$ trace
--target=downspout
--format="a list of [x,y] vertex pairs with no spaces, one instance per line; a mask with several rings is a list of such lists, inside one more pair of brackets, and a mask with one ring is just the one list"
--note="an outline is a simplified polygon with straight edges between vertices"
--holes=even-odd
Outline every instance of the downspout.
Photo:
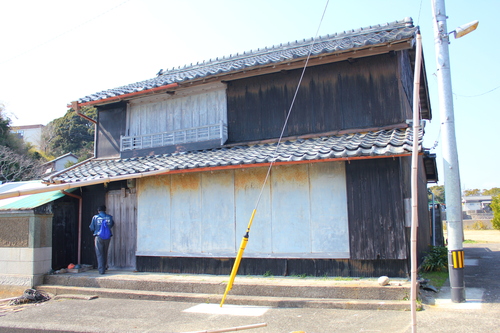
[[71,108],[75,111],[77,115],[95,124],[96,126],[97,122],[97,121],[81,113],[80,112],[80,105],[77,101],[73,101],[72,103],[71,101]]
[[71,197],[77,198],[79,201],[78,223],[78,248],[77,261],[78,265],[81,265],[81,251],[82,231],[82,211],[83,213],[82,204],[82,197],[72,193],[67,192],[63,190],[61,190],[62,193]]
[[77,102],[79,101],[74,101],[67,107],[70,107],[75,111],[77,115],[93,123],[95,127],[94,134],[94,158],[96,155],[96,148],[97,128],[97,121],[81,113],[80,112],[80,106],[82,105]]
[[411,307],[412,319],[411,323],[412,329],[412,333],[416,333],[417,329],[416,310],[416,305],[418,285],[417,278],[417,255],[418,257],[417,249],[418,211],[418,160],[420,121],[420,107],[419,94],[421,70],[422,45],[420,31],[417,31],[416,36],[416,53],[414,79],[413,100],[413,143],[412,154],[411,185],[412,218],[411,229]]

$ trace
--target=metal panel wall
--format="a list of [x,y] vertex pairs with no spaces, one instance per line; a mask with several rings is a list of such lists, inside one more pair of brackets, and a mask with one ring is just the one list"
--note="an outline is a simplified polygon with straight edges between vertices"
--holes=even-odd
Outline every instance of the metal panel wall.
[[272,248],[272,253],[292,253],[299,254],[312,252],[311,245],[311,228],[309,190],[308,170],[308,166],[304,164],[299,165],[279,166],[273,167],[271,180],[272,188],[272,233],[273,237]]
[[140,204],[138,207],[138,234],[142,236],[137,237],[137,248],[146,251],[156,251],[167,252],[171,250],[168,246],[169,242],[163,241],[166,239],[170,240],[171,236],[170,231],[170,226],[166,217],[170,211],[170,177],[155,177],[146,178],[137,183],[137,190],[140,195]]
[[[231,257],[235,255],[260,192],[268,168],[244,169],[170,175],[140,179],[138,190],[139,226],[137,256]],[[349,249],[344,162],[325,162],[320,165],[303,164],[273,167],[269,181],[265,186],[253,224],[250,238],[245,256],[259,258],[269,257],[284,258],[349,258]],[[153,200],[160,204],[151,204]]]

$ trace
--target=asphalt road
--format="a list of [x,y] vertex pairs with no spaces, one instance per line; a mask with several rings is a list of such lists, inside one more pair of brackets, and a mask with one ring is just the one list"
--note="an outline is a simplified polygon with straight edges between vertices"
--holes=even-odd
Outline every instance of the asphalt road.
[[[343,310],[297,308],[271,308],[240,306],[225,306],[221,309],[217,304],[202,304],[97,298],[92,300],[72,299],[52,300],[44,303],[0,310],[0,332],[165,332],[230,332],[230,328],[240,327],[239,332],[244,325],[266,324],[266,326],[244,330],[244,332],[285,333],[299,331],[310,333],[315,332],[412,332],[411,312],[397,311]],[[466,267],[464,272],[466,287],[466,303],[452,303],[449,294],[449,288],[445,286],[435,296],[435,305],[426,305],[423,311],[417,312],[416,330],[420,332],[451,332],[455,333],[492,332],[500,332],[500,232],[495,231],[489,242],[481,242],[481,235],[486,239],[486,233],[479,234],[479,243],[464,244]],[[467,233],[465,239],[472,239]]]

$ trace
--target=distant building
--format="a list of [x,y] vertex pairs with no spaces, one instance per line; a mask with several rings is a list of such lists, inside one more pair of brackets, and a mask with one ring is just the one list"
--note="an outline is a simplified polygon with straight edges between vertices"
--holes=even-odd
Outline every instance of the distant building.
[[468,211],[479,211],[490,212],[491,210],[490,203],[491,205],[492,200],[492,196],[466,196],[462,198],[463,207],[463,211],[467,212]]
[[41,148],[42,136],[42,131],[45,126],[40,124],[36,125],[13,126],[12,125],[11,131],[18,134],[20,138],[22,138],[26,143],[30,143],[34,146],[39,149]]
[[47,162],[42,165],[45,169],[45,175],[48,175],[53,173],[59,171],[63,170],[68,162],[76,163],[78,160],[77,156],[71,153],[66,154],[58,157],[53,160]]

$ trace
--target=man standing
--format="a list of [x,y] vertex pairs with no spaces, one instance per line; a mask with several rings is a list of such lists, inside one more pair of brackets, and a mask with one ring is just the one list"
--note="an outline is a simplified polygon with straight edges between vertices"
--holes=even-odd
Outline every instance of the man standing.
[[111,237],[111,229],[114,225],[114,221],[112,216],[106,213],[106,206],[98,206],[98,214],[92,217],[92,221],[89,227],[93,234],[95,238],[95,248],[98,264],[98,270],[100,274],[104,274],[107,268],[107,264],[108,250]]

